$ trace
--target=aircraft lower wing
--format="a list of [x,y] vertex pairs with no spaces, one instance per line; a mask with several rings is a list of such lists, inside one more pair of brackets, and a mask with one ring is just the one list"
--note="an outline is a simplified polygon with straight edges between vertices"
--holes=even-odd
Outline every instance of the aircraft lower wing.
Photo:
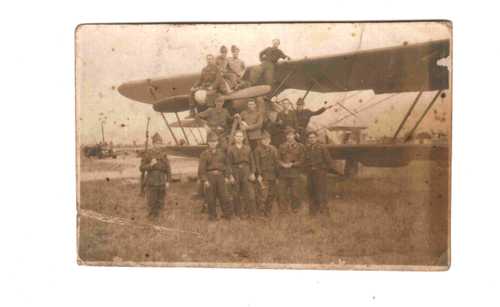
[[330,152],[333,159],[338,160],[352,160],[357,161],[366,166],[373,167],[400,167],[408,165],[409,162],[416,160],[425,160],[447,162],[449,159],[449,147],[445,144],[425,145],[427,144],[409,144],[403,143],[401,144],[371,144],[337,145],[329,145]]
[[177,128],[183,126],[181,127],[188,128],[203,128],[204,126],[202,123],[193,118],[189,118],[191,119],[184,119],[179,122],[175,122],[169,125],[172,127],[176,127]]
[[[416,160],[423,160],[443,162],[449,161],[449,147],[445,144],[434,145],[416,144],[356,144],[354,145],[327,145],[333,159],[338,160],[352,160],[357,161],[365,166],[372,167],[400,167],[408,165],[409,162]],[[207,149],[207,145],[187,146],[169,146],[163,147],[168,153],[174,155],[198,158],[205,149]]]

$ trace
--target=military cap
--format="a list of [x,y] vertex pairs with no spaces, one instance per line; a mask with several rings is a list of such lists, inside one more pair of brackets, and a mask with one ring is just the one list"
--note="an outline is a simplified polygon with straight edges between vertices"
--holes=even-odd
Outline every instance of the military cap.
[[287,126],[284,130],[285,134],[294,133],[295,133],[295,129],[289,126]]
[[237,50],[239,50],[239,49],[236,45],[232,45],[231,47],[231,51],[233,52]]
[[220,48],[220,52],[223,53],[227,53],[227,47],[224,45],[223,44]]
[[216,142],[218,139],[217,135],[214,133],[209,133],[207,136],[207,141],[210,142]]
[[300,105],[304,105],[304,100],[301,98],[300,97],[297,101],[296,105],[299,106]]

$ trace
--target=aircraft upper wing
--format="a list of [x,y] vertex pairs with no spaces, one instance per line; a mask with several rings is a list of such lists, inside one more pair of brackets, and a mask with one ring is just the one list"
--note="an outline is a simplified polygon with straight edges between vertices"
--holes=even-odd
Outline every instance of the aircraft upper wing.
[[[317,92],[338,92],[358,90],[372,90],[377,94],[420,91],[418,90],[431,91],[441,89],[447,89],[449,85],[449,72],[446,66],[437,65],[438,60],[450,56],[450,40],[441,40],[423,43],[359,51],[343,54],[297,60],[286,62],[280,62],[276,65],[275,74],[276,84],[281,85],[280,90],[289,89],[310,90]],[[148,79],[126,82],[118,87],[119,93],[126,97],[140,102],[153,104],[161,101],[168,97],[179,97],[175,102],[180,103],[179,110],[185,108],[186,98],[191,87],[200,77],[200,73],[194,73],[167,78]],[[253,67],[248,68],[245,78]]]
[[343,54],[284,62],[278,63],[275,70],[275,79],[283,83],[282,88],[306,90],[312,86],[311,91],[320,92],[338,92],[358,90],[372,90],[377,94],[420,91],[430,91],[449,88],[449,72],[447,67],[438,65],[437,60],[450,56],[450,40],[441,40],[423,43],[360,51]]

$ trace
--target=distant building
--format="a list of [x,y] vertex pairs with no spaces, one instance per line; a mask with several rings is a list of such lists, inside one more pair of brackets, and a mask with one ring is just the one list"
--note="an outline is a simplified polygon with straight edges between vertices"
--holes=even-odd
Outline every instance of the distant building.
[[432,140],[432,137],[430,133],[426,132],[421,132],[417,134],[414,139],[419,144],[431,144]]

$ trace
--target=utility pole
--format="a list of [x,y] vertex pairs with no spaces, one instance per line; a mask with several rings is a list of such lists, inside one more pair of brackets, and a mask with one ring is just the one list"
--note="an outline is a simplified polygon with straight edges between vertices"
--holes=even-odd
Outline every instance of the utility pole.
[[104,122],[102,119],[101,124],[101,129],[102,137],[102,141],[103,145],[105,143],[104,128]]

